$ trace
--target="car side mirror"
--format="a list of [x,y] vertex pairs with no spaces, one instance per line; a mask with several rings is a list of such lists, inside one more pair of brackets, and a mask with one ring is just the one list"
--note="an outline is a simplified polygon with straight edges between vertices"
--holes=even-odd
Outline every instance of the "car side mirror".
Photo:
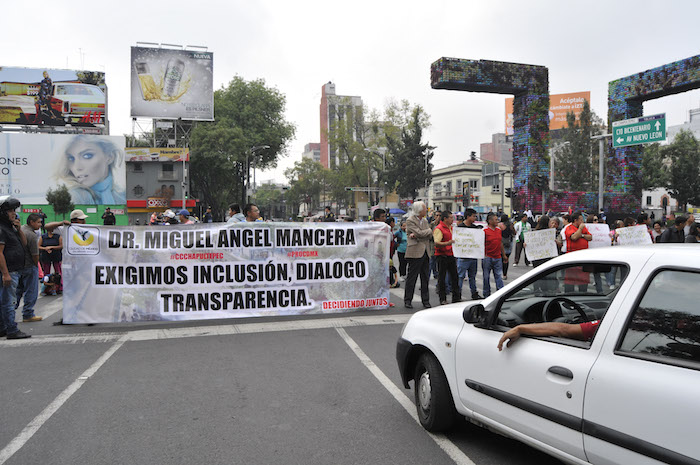
[[465,308],[463,312],[463,318],[466,323],[475,324],[481,323],[485,321],[486,314],[485,307],[481,303],[477,303],[472,305]]

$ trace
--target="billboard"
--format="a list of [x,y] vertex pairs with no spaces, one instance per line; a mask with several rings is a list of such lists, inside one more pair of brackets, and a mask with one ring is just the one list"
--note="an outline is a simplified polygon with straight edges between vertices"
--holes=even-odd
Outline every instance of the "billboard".
[[47,204],[46,193],[49,188],[54,189],[64,184],[71,194],[72,202],[77,205],[91,204],[110,205],[126,205],[124,149],[126,139],[122,136],[36,134],[0,134],[0,195],[11,195],[17,198],[24,204]]
[[167,148],[137,147],[125,148],[126,161],[131,162],[142,162],[146,161],[165,162],[176,162],[189,161],[189,148]]
[[131,47],[131,116],[166,119],[213,120],[213,54],[208,52],[138,47]]
[[[582,92],[562,94],[550,95],[549,124],[549,130],[555,130],[567,127],[566,118],[567,112],[574,112],[578,120],[578,118],[583,108],[583,102],[586,101],[590,102],[590,91]],[[513,98],[506,98],[506,135],[513,135]]]
[[104,72],[40,68],[22,68],[0,67],[0,124],[42,125],[61,126],[68,124],[79,126],[104,127],[106,116],[106,93],[105,76]]

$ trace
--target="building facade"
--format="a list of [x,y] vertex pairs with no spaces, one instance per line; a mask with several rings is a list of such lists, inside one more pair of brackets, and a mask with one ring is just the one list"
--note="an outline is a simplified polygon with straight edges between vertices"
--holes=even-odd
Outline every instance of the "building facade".
[[480,144],[480,156],[481,160],[496,162],[508,165],[512,165],[512,154],[513,144],[509,137],[507,137],[505,133],[497,133],[492,135],[492,141],[489,143],[484,143]]
[[304,148],[304,152],[302,154],[302,159],[310,159],[316,162],[321,162],[321,143],[307,143]]
[[354,121],[362,121],[363,117],[363,105],[361,97],[357,96],[346,96],[336,95],[335,84],[330,81],[322,86],[322,93],[320,107],[320,162],[326,168],[336,168],[342,160],[340,160],[341,155],[338,150],[332,142],[334,138],[334,134],[336,130],[340,125],[344,125],[353,138],[353,140],[357,140],[357,135],[354,130]]

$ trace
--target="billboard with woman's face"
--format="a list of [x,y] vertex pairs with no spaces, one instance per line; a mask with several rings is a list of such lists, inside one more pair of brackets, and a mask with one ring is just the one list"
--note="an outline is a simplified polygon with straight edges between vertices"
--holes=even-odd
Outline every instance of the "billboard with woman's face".
[[0,195],[8,194],[17,198],[24,204],[47,204],[46,193],[49,188],[54,189],[62,185],[66,186],[71,194],[72,202],[77,205],[91,204],[100,205],[121,205],[126,203],[124,149],[126,139],[122,136],[21,134],[0,134]]

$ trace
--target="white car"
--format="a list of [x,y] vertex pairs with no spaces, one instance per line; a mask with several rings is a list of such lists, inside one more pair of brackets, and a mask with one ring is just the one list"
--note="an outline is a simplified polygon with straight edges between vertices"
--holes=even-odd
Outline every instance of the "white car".
[[[422,425],[430,431],[447,431],[460,416],[521,441],[571,464],[700,464],[700,270],[700,248],[693,244],[656,244],[643,247],[609,247],[576,252],[555,258],[536,268],[482,301],[449,305],[415,313],[403,329],[397,345],[397,360],[406,389],[413,380],[418,416]],[[522,323],[562,322],[575,325],[588,321],[599,321],[590,341],[548,336],[523,336],[501,351],[496,348],[505,331]]]

